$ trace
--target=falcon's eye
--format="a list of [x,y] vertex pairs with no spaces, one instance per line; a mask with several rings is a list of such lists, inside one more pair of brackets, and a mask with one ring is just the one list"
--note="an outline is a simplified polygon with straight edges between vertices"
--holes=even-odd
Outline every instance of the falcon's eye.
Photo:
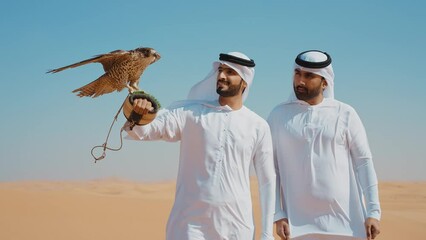
[[151,55],[151,49],[146,48],[144,49],[143,50],[143,54],[148,57]]

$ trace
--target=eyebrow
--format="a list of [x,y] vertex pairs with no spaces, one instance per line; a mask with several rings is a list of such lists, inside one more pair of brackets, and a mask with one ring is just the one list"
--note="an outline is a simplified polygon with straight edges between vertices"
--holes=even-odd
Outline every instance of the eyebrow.
[[231,69],[234,70],[230,67],[226,66],[219,66],[218,69]]
[[237,74],[239,73],[232,68],[227,66],[222,66],[224,67],[221,66],[217,68],[219,69],[217,70],[222,71],[231,71],[236,74]]

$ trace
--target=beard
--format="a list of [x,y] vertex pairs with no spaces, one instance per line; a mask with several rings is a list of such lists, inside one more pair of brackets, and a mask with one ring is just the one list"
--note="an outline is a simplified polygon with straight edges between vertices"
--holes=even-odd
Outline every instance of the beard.
[[218,82],[224,83],[223,84],[228,86],[228,89],[226,90],[223,89],[223,87],[217,87],[216,91],[220,96],[225,97],[232,97],[238,95],[242,86],[243,81],[241,80],[240,84],[236,85],[230,85],[229,81],[222,80],[218,80]]
[[[311,89],[301,86],[294,86],[294,91],[297,98],[298,99],[303,101],[307,101],[313,99],[317,97],[321,94],[322,90],[322,86],[320,84],[318,87]],[[300,90],[300,91],[298,90],[299,88]]]

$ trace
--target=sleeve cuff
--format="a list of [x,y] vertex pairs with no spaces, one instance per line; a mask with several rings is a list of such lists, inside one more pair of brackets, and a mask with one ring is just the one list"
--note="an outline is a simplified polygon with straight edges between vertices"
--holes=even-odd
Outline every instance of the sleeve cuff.
[[376,210],[377,211],[373,211],[367,214],[368,219],[369,218],[373,218],[376,219],[380,221],[381,217],[381,216],[380,212]]
[[135,131],[131,130],[130,129],[131,123],[127,121],[126,121],[122,128],[122,130],[126,131],[127,134],[124,138],[124,139],[129,140],[142,140],[142,138],[138,136],[138,135]]
[[282,210],[277,212],[274,214],[274,222],[275,222],[282,219],[287,218],[288,218],[287,214],[283,211]]

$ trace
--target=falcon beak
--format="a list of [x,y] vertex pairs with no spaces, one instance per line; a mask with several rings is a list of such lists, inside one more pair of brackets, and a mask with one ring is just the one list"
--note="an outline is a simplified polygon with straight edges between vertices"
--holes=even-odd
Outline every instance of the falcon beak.
[[153,56],[155,57],[153,61],[151,62],[153,63],[157,61],[161,58],[161,55],[155,51],[152,51]]
[[158,61],[161,57],[160,54],[156,52],[154,52],[154,55]]

